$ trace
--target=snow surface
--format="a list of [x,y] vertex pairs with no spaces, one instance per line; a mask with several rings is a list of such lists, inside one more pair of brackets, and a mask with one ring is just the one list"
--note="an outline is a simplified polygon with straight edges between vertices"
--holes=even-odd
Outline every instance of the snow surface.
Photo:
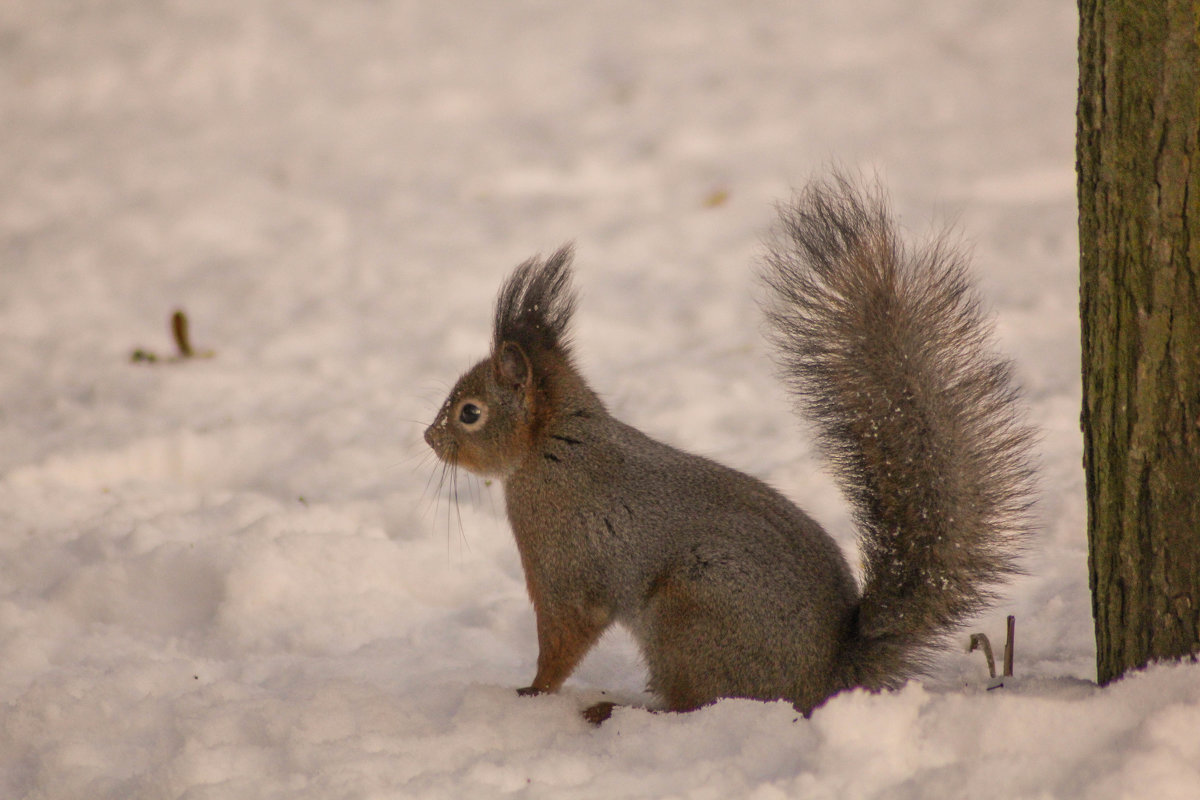
[[[432,798],[455,797],[1200,798],[1200,667],[1157,667],[1103,690],[1095,689],[1080,464],[1074,179],[1075,5],[1067,0],[590,3],[244,0],[4,0],[0,13],[0,798]],[[623,708],[596,730],[576,713],[600,694],[640,703],[644,671],[626,634],[610,633],[557,697],[517,698],[535,668],[533,618],[497,488],[460,477],[456,504],[419,436],[451,382],[486,349],[491,298],[512,264],[574,238],[584,299],[576,337],[584,369],[618,414],[652,434],[770,479],[853,547],[847,512],[793,420],[762,343],[751,268],[775,201],[833,162],[882,176],[905,225],[919,234],[948,221],[968,240],[1005,349],[1015,357],[1042,437],[1044,531],[1024,577],[976,628],[1002,641],[1004,615],[1017,615],[1017,678],[992,692],[979,654],[948,653],[933,679],[887,695],[841,695],[804,721],[787,704],[729,700],[685,716]],[[165,320],[177,306],[189,312],[195,344],[216,356],[176,363],[131,363],[132,350],[173,351]]]

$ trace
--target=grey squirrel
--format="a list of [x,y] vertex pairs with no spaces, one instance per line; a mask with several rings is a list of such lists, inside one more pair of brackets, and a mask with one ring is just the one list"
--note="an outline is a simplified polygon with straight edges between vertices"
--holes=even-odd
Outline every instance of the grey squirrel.
[[[1031,440],[1008,363],[991,352],[990,327],[965,272],[965,259],[942,238],[913,251],[900,240],[882,194],[839,174],[812,182],[781,210],[782,223],[765,257],[766,313],[784,378],[854,512],[864,569],[861,591],[837,543],[814,520],[762,480],[669,446],[612,417],[574,364],[569,328],[577,300],[571,288],[571,246],[521,264],[502,287],[496,303],[491,354],[460,377],[424,438],[440,460],[500,480],[536,617],[539,650],[536,675],[522,694],[556,691],[611,622],[629,628],[648,666],[649,687],[669,710],[691,710],[723,697],[786,699],[806,714],[839,690],[894,688],[920,672],[944,638],[990,602],[996,585],[1018,571],[1015,558],[1030,534],[1034,475]],[[597,724],[612,711],[604,702],[584,713]]]

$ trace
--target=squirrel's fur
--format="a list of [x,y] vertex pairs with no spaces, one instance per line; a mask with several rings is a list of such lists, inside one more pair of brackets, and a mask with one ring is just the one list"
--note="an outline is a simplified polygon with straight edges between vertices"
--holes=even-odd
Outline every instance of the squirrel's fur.
[[767,314],[785,378],[853,508],[865,567],[861,592],[837,544],[810,516],[758,479],[657,441],[612,417],[573,364],[568,331],[576,300],[570,286],[571,248],[521,264],[502,288],[497,302],[492,354],[461,377],[425,437],[441,460],[500,479],[536,616],[539,650],[537,673],[525,693],[556,690],[613,620],[628,626],[642,649],[653,690],[673,710],[688,710],[725,696],[789,700],[806,713],[843,688],[892,688],[922,670],[932,647],[990,601],[993,588],[1017,570],[1013,559],[1030,530],[1029,509],[1032,496],[1031,431],[1025,426],[1008,364],[989,350],[990,329],[965,274],[964,257],[940,240],[914,252],[900,241],[884,199],[839,176],[810,184],[782,213],[783,227],[770,246],[763,277],[770,291]]

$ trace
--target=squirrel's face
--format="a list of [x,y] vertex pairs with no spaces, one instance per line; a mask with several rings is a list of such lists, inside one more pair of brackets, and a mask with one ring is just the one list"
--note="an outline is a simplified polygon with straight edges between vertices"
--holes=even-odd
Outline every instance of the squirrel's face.
[[495,358],[489,358],[476,365],[461,377],[441,408],[436,419],[425,431],[425,439],[439,459],[454,466],[460,466],[477,475],[505,478],[517,468],[523,455],[528,452],[529,421],[528,394],[522,388],[502,379]]

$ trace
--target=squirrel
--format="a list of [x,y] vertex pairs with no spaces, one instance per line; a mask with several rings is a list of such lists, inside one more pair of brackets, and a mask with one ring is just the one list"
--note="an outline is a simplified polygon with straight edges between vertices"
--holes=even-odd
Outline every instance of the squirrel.
[[[992,351],[991,324],[967,275],[967,259],[942,235],[916,250],[902,243],[883,192],[837,173],[811,182],[780,210],[781,226],[768,242],[761,277],[769,295],[763,304],[784,382],[853,511],[864,570],[861,589],[837,543],[818,523],[764,481],[658,441],[613,417],[576,367],[569,327],[578,302],[571,285],[572,245],[520,264],[500,290],[495,308],[491,354],[460,377],[424,437],[438,458],[452,467],[499,479],[534,610],[539,650],[535,677],[521,695],[557,691],[610,623],[628,627],[644,656],[651,691],[669,711],[690,711],[724,697],[791,701],[805,716],[837,692],[859,687],[885,691],[927,671],[931,656],[959,626],[988,605],[998,584],[1021,571],[1016,561],[1032,533],[1033,441],[1009,362]],[[614,703],[599,703],[583,714],[597,725],[611,713]]]

